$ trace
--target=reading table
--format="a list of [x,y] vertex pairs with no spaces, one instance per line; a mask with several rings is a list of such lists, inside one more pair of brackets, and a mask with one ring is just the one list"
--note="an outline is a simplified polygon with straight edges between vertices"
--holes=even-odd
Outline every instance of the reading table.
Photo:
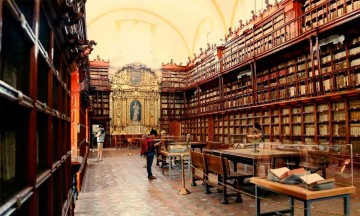
[[[190,161],[189,163],[190,158],[190,154],[189,152],[179,153],[172,153],[165,151],[160,151],[160,154],[162,158],[161,162],[162,174],[165,175],[164,172],[166,165],[168,165],[169,169],[169,177],[172,177],[172,171],[173,167],[172,162],[174,158],[183,156],[184,157],[183,159],[187,161],[188,165],[188,174],[190,177]],[[167,158],[169,158],[169,162],[167,162]],[[180,164],[180,168],[182,168],[181,166],[184,164]]]
[[271,168],[275,168],[276,164],[276,160],[280,158],[289,159],[293,160],[298,165],[300,160],[301,154],[300,152],[292,151],[277,150],[267,149],[259,149],[255,152],[253,148],[244,148],[242,149],[224,149],[208,150],[213,154],[226,157],[227,158],[234,163],[234,171],[238,171],[235,169],[237,168],[236,164],[239,163],[245,164],[252,165],[254,169],[254,176],[258,176],[257,165],[259,161],[266,160],[271,161]]

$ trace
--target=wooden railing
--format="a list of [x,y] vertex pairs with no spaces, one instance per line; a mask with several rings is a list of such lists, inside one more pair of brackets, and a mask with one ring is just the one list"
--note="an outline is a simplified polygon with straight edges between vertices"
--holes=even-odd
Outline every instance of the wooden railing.
[[[269,54],[273,51],[286,46],[287,44],[307,39],[308,34],[312,34],[314,30],[321,31],[321,28],[327,29],[330,25],[334,25],[339,20],[346,17],[348,15],[350,20],[360,16],[360,5],[359,1],[351,0],[351,4],[344,3],[343,9],[339,3],[336,8],[341,10],[333,10],[333,4],[328,1],[322,4],[312,8],[305,12],[304,14],[275,27],[269,32],[255,39],[254,32],[260,27],[256,27],[251,31],[246,34],[241,35],[232,41],[232,43],[240,43],[236,45],[237,49],[227,52],[226,47],[223,53],[229,53],[223,57],[223,58],[205,65],[201,63],[188,72],[187,81],[184,88],[190,88],[198,84],[213,78],[223,73],[226,73],[247,64],[249,60],[255,58],[257,59]],[[228,43],[226,46],[231,47]],[[245,37],[249,40],[244,40]],[[343,23],[340,21],[339,25]]]
[[[254,78],[258,86],[250,86],[250,88],[238,89],[237,93],[227,94],[219,94],[222,89],[214,96],[206,96],[207,92],[200,93],[200,99],[200,103],[194,98],[185,112],[185,116],[197,115],[226,110],[240,109],[257,105],[278,103],[295,100],[304,99],[308,97],[321,97],[331,94],[341,95],[345,92],[354,90],[360,86],[360,77],[358,74],[358,64],[350,64],[340,67],[335,66],[334,70],[328,71],[321,69],[323,58],[317,58],[315,51],[311,59],[311,54],[294,59],[296,65],[301,61],[306,68],[306,72],[302,73],[295,71],[289,66]],[[254,57],[257,59],[276,51],[279,51],[283,47],[306,40],[317,32],[325,31],[329,26],[333,27],[341,24],[346,21],[360,17],[360,1],[347,1],[346,7],[336,1],[337,8],[345,8],[336,14],[332,8],[334,3],[327,1],[309,9],[302,15],[286,22],[269,32],[256,39],[250,36],[249,40],[235,46],[226,45],[229,47],[236,48],[227,55],[206,67],[202,64],[197,65],[190,71],[186,88],[190,88],[208,81],[220,75],[231,71],[250,63],[247,61]],[[236,43],[256,31],[256,27],[252,32],[234,39],[232,43]],[[271,46],[263,41],[267,38],[271,38]],[[349,52],[349,58],[356,55]],[[309,21],[310,17],[315,17],[310,22]],[[317,62],[312,65],[307,66],[312,62]],[[276,81],[268,82],[272,79]],[[278,37],[281,33],[282,37]],[[201,99],[203,97],[207,99]]]

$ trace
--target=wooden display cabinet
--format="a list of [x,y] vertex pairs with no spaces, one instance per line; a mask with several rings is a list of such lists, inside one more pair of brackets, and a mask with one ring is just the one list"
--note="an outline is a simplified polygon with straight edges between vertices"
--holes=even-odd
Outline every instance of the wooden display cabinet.
[[188,99],[189,103],[186,114],[189,115],[199,114],[198,113],[198,109],[199,107],[198,102],[198,98],[197,94],[195,94],[188,97]]
[[284,143],[289,143],[291,138],[292,132],[290,129],[290,108],[288,107],[284,108],[281,108],[280,119],[280,130],[281,142]]
[[348,120],[349,132],[346,129],[345,133],[347,132],[350,133],[345,136],[350,138],[349,142],[353,144],[353,148],[354,152],[359,153],[360,151],[359,138],[360,132],[360,123],[359,125],[360,117],[360,99],[355,99],[353,100],[349,100],[348,105],[349,106],[348,113]]
[[270,116],[269,116],[271,112],[270,110],[263,110],[261,114],[261,119],[260,126],[261,124],[263,131],[264,129],[264,136],[265,134],[264,140],[265,142],[269,142],[270,140],[270,125],[271,127],[270,122]]
[[[181,120],[181,117],[185,115],[185,107],[190,112],[194,112],[193,107],[197,106],[194,100],[195,98],[186,97],[182,91],[185,86],[185,81],[186,73],[183,71],[187,68],[184,66],[179,66],[173,64],[163,65],[162,72],[162,81],[160,97],[160,128],[168,133],[173,130],[171,125],[173,120],[175,125],[180,125],[180,133],[186,134],[192,132],[192,127],[186,127],[187,123],[180,124]],[[194,104],[186,104],[186,99]],[[173,133],[169,135],[174,135]]]
[[293,106],[291,112],[291,120],[292,138],[292,142],[296,144],[302,143],[303,142],[303,138],[302,136],[303,132],[302,127],[303,129],[302,111],[302,106]]
[[173,119],[177,119],[184,115],[184,108],[185,104],[183,94],[181,93],[174,93],[168,94],[162,93],[161,96],[161,109],[160,111],[161,117]]
[[318,131],[317,132],[317,143],[322,144],[329,144],[329,139],[331,134],[330,131],[329,119],[330,113],[329,109],[332,107],[327,103],[323,103],[325,104],[318,104],[317,107],[317,111],[316,115],[317,115],[316,127]]

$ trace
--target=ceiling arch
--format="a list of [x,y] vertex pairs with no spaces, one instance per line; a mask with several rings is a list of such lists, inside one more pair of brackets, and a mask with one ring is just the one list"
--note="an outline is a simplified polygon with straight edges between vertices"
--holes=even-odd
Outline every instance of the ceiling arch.
[[188,44],[180,30],[173,24],[170,21],[163,17],[153,12],[147,10],[136,8],[121,8],[119,9],[115,9],[102,14],[96,17],[89,22],[88,25],[89,26],[97,20],[106,16],[107,16],[112,13],[115,13],[123,11],[138,11],[150,14],[158,18],[166,23],[174,29],[181,38],[188,52],[188,55],[190,55],[190,49]]
[[[98,0],[87,0],[86,6],[87,34],[89,39],[95,40],[98,44],[89,58],[95,59],[97,55],[105,59],[109,59],[112,67],[119,67],[134,62],[140,62],[153,68],[160,68],[162,63],[168,63],[172,58],[175,63],[187,64],[188,57],[192,58],[194,53],[198,53],[200,48],[207,48],[207,43],[219,45],[223,43],[223,39],[229,27],[236,28],[238,23],[236,20],[245,20],[250,18],[251,15],[250,10],[259,10],[264,4],[264,0],[195,0],[184,0],[180,1],[158,0],[154,1],[148,0],[123,0],[119,1],[109,0],[102,0],[100,5]],[[276,0],[269,0],[272,3]]]

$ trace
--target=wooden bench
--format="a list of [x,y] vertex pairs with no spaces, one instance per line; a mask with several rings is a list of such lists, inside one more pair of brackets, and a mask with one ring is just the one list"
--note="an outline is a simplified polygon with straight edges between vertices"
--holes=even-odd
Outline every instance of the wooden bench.
[[191,151],[190,152],[191,161],[192,167],[191,166],[192,180],[192,186],[196,186],[196,181],[200,180],[204,182],[205,182],[205,169],[204,158],[204,154],[199,152]]
[[[232,196],[236,196],[236,202],[242,202],[241,194],[240,190],[245,178],[251,177],[253,175],[249,175],[238,172],[234,172],[230,171],[229,164],[228,160],[226,158],[209,154],[204,154],[205,173],[206,177],[206,193],[211,193],[210,188],[212,186],[217,188],[223,191],[223,200],[220,202],[223,204],[228,204],[228,197]],[[227,193],[228,186],[236,189],[236,193]],[[216,180],[209,178],[209,174],[213,174],[217,175],[218,179]],[[233,183],[230,182],[230,180],[236,180],[236,186],[234,187]]]
[[[350,215],[350,194],[355,192],[355,187],[351,186],[337,187],[333,189],[324,190],[320,191],[312,191],[300,186],[296,185],[292,185],[282,184],[277,182],[273,182],[261,177],[254,177],[250,179],[251,183],[255,184],[255,197],[256,201],[255,205],[256,209],[256,216],[263,215],[272,215],[277,212],[280,213],[290,213],[290,215],[294,215],[294,199],[304,202],[304,216],[311,216],[311,203],[318,201],[325,200],[329,199],[342,198],[344,203],[343,211],[344,215]],[[286,195],[290,197],[290,209],[261,213],[260,204],[259,188],[271,191],[277,193]]]

